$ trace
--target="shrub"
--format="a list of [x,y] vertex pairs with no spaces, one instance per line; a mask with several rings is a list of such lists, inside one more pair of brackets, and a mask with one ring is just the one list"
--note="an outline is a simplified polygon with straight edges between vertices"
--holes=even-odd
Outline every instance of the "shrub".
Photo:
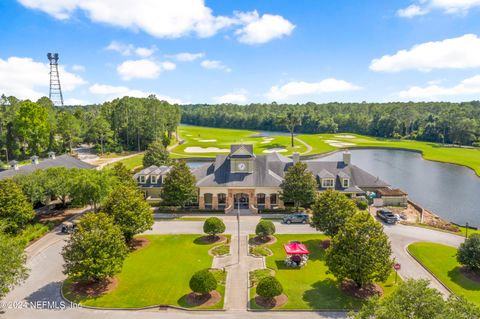
[[461,244],[458,250],[457,254],[457,258],[458,262],[466,266],[471,269],[476,271],[480,271],[480,234],[472,234],[469,238],[465,240],[465,242]]
[[274,234],[276,229],[275,230],[275,226],[271,220],[261,220],[257,225],[255,231],[256,235],[263,238]]
[[203,228],[204,233],[208,234],[212,237],[224,232],[226,227],[222,220],[216,217],[211,217],[207,219],[206,219],[204,223]]
[[204,295],[209,293],[217,288],[217,280],[213,274],[208,269],[204,269],[199,271],[194,274],[190,280],[189,284],[190,288],[193,292],[198,293]]
[[266,299],[271,299],[282,294],[283,292],[283,288],[281,284],[275,277],[271,276],[267,276],[260,280],[260,282],[258,283],[256,291],[258,295]]
[[358,201],[356,204],[359,209],[362,210],[366,210],[368,207],[368,203],[365,201]]

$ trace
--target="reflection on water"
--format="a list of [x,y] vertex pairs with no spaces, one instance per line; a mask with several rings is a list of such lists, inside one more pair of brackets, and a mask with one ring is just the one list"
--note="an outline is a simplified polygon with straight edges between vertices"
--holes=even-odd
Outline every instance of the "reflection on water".
[[[419,153],[397,150],[367,149],[369,150],[351,150],[352,156],[352,163],[387,182],[396,188],[400,188],[409,194],[409,198],[445,218],[461,225],[467,223],[476,226],[480,226],[480,178],[476,176],[473,170],[461,166],[424,160]],[[317,160],[341,160],[342,154],[337,153]]]

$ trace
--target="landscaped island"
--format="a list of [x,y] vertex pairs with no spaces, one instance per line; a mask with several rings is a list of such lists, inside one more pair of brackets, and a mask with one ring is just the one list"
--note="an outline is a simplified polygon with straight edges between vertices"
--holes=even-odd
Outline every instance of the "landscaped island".
[[[142,235],[141,238],[145,238],[147,242],[145,246],[129,254],[124,263],[122,270],[116,277],[115,285],[111,290],[97,296],[87,296],[76,293],[72,290],[72,283],[67,280],[63,288],[63,292],[68,299],[86,306],[106,308],[135,308],[159,305],[170,305],[190,308],[191,307],[186,301],[186,296],[192,291],[189,287],[189,281],[193,274],[197,271],[211,267],[213,258],[207,251],[219,244],[209,244],[202,241],[202,235]],[[223,309],[224,285],[226,274],[220,270],[214,273],[219,282],[217,290],[222,295],[221,302],[206,308],[215,309]]]
[[[329,238],[321,234],[283,234],[281,235],[275,235],[278,241],[266,247],[274,253],[266,258],[266,266],[274,272],[276,277],[282,285],[284,294],[288,297],[288,302],[279,309],[359,309],[364,300],[349,296],[340,289],[340,284],[333,275],[327,273],[328,268],[325,263],[325,250],[322,246],[322,242]],[[287,267],[284,262],[285,257],[284,244],[293,240],[300,241],[307,247],[310,252],[308,261],[304,267],[300,268],[295,268]],[[395,287],[394,281],[395,277],[393,270],[388,280],[380,285],[383,290],[384,295],[388,295]],[[254,309],[263,309],[255,303],[256,288],[254,287],[250,289],[250,307]]]

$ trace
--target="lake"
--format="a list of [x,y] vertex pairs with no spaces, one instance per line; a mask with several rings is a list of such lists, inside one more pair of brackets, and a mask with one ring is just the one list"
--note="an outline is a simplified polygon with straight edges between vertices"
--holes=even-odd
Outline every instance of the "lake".
[[[471,169],[456,165],[424,160],[419,153],[398,150],[366,149],[364,150],[351,150],[353,164],[365,170],[392,185],[393,188],[400,188],[408,193],[411,200],[439,215],[453,222],[463,225],[467,222],[473,226],[480,226],[480,179]],[[336,161],[342,159],[342,153],[340,152],[316,160]]]
[[[407,192],[410,199],[415,202],[450,221],[463,225],[467,222],[473,226],[480,227],[480,179],[471,169],[456,165],[424,160],[420,153],[398,150],[366,149],[364,150],[351,150],[352,156],[352,163],[385,181],[395,188],[399,188]],[[329,161],[342,161],[342,151],[316,160]],[[206,164],[207,162],[192,161],[187,164],[193,168]]]

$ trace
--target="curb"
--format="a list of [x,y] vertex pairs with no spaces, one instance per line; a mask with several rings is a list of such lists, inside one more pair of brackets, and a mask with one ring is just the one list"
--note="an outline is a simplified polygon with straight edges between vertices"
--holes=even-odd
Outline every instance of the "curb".
[[68,303],[71,303],[77,305],[82,308],[91,310],[116,311],[130,311],[134,312],[135,311],[150,310],[154,309],[159,310],[163,310],[172,309],[186,311],[190,312],[194,312],[201,311],[199,312],[214,311],[218,312],[227,311],[224,309],[195,309],[185,308],[180,306],[168,305],[155,305],[143,307],[129,308],[123,308],[101,307],[96,307],[83,305],[79,303],[76,303],[66,298],[63,292],[63,289],[65,281],[63,281],[60,290],[60,295],[62,299]]
[[409,246],[416,243],[421,243],[419,242],[412,242],[414,243],[410,243],[407,247],[406,245],[405,250],[409,255],[411,257],[424,269],[431,275],[451,294],[455,295],[453,291],[447,286],[431,271],[419,260],[408,250]]

